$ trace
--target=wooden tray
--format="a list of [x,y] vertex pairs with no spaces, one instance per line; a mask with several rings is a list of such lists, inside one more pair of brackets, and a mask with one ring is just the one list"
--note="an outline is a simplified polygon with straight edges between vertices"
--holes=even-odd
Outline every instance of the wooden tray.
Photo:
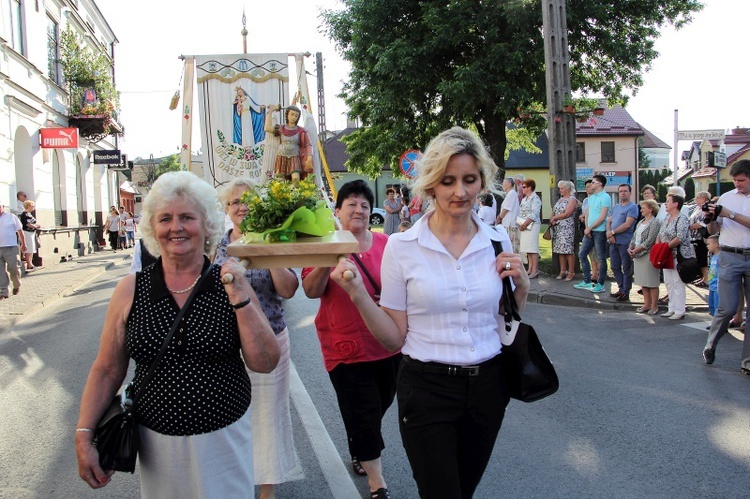
[[333,267],[337,265],[339,256],[347,256],[353,252],[359,251],[359,243],[350,231],[338,230],[321,237],[303,237],[292,243],[253,243],[249,244],[238,241],[227,245],[227,255],[241,258],[246,258],[250,260],[248,268],[288,268],[311,267]]

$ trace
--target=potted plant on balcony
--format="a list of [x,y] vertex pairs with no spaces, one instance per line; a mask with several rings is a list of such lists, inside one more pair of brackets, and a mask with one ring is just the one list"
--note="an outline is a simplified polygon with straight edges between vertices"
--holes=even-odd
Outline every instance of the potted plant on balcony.
[[61,64],[69,95],[70,125],[79,128],[80,135],[95,142],[108,135],[123,133],[122,127],[117,123],[117,110],[119,106],[119,95],[114,86],[112,76],[112,62],[103,52],[95,52],[84,44],[83,37],[79,35],[68,25],[61,37]]

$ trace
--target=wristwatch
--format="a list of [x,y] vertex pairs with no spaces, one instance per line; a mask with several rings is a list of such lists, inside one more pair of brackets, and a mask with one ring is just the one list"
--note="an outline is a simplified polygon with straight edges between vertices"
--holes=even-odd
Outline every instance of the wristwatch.
[[729,215],[729,219],[732,220],[736,219],[735,218],[735,212],[731,211],[730,211]]

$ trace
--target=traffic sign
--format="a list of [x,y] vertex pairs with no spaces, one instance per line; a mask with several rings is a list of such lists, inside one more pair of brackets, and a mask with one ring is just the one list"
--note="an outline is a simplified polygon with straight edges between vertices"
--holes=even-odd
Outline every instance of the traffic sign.
[[714,162],[713,166],[716,168],[726,168],[726,157],[727,159],[726,153],[718,151],[714,151]]
[[404,153],[400,156],[399,165],[400,170],[405,177],[411,179],[417,176],[416,162],[422,155],[421,151],[415,149],[404,151]]

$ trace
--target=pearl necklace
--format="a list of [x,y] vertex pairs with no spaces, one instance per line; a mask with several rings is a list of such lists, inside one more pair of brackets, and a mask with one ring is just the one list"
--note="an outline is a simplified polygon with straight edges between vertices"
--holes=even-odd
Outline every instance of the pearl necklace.
[[168,287],[167,288],[171,293],[176,294],[183,294],[188,292],[194,288],[201,276],[200,274],[199,274],[195,281],[188,287],[182,290],[173,290]]

